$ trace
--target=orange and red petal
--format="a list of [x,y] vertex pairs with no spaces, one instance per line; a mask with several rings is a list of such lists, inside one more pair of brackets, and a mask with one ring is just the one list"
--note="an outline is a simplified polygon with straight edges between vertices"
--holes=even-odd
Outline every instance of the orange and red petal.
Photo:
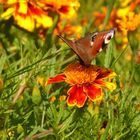
[[0,0],[0,4],[4,4],[7,3],[7,0]]
[[67,99],[67,104],[70,106],[74,106],[75,105],[80,108],[81,107],[83,107],[86,101],[87,97],[85,93],[83,91],[83,86],[79,86],[75,85],[73,86],[69,89],[68,94],[69,95]]
[[100,79],[98,80],[93,81],[100,86],[104,87],[110,90],[111,91],[115,90],[116,88],[116,84],[111,82],[107,82]]
[[96,79],[103,79],[108,78],[112,78],[116,76],[116,73],[114,72],[110,69],[100,69],[99,74]]
[[102,89],[99,87],[95,86],[91,84],[87,85],[84,85],[83,89],[86,94],[91,101],[95,101],[101,98],[102,98]]
[[30,12],[32,16],[32,18],[33,16],[36,23],[37,28],[38,27],[43,26],[45,28],[52,26],[53,22],[51,17],[49,17],[47,12],[45,12],[41,9],[35,6],[30,4],[30,8],[29,6],[30,10]]
[[66,78],[64,74],[61,74],[57,75],[54,77],[49,78],[46,84],[44,85],[50,84],[57,83],[65,81],[65,77]]

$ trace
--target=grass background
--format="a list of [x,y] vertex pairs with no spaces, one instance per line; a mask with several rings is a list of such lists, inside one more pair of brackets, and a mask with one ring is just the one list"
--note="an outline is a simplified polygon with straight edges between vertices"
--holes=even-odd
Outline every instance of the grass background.
[[[110,94],[109,92],[105,91],[105,95],[103,101],[100,103],[93,103],[93,107],[86,104],[84,108],[79,109],[75,107],[69,107],[66,105],[66,101],[59,101],[59,95],[66,95],[66,89],[68,89],[68,85],[64,83],[52,85],[45,87],[40,85],[37,80],[37,77],[43,77],[44,81],[49,77],[62,72],[67,65],[76,59],[76,57],[66,44],[62,43],[57,37],[53,35],[53,31],[57,23],[57,15],[54,19],[54,23],[53,27],[49,28],[46,33],[45,40],[40,39],[36,32],[29,33],[22,29],[16,27],[13,23],[12,19],[5,21],[0,21],[0,139],[4,140],[9,139],[30,139],[67,140],[112,140],[140,140],[140,69],[140,64],[135,62],[135,54],[139,47],[139,41],[136,36],[136,32],[130,32],[128,35],[129,44],[124,48],[118,50],[116,46],[117,38],[113,39],[106,50],[99,55],[93,63],[100,66],[112,68],[118,75],[116,79],[117,89]],[[85,16],[90,19],[88,25],[83,28],[83,35],[87,32],[98,30],[98,27],[93,27],[92,24],[96,19],[93,17],[91,18],[93,10],[96,11],[100,11],[101,6],[105,4],[108,8],[108,12],[102,24],[106,27],[113,7],[117,2],[111,0],[105,1],[100,0],[95,2],[91,0],[80,0],[81,5],[78,14],[79,19],[75,23],[80,25],[80,20]],[[55,95],[57,99],[52,103],[49,98]],[[127,60],[130,50],[131,52],[131,59]]]

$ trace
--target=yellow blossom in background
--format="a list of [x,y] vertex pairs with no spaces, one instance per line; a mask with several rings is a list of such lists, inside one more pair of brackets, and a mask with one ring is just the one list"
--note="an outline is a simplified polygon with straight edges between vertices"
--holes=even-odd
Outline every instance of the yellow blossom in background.
[[[132,1],[129,0],[125,1],[124,1],[119,4],[121,4],[121,8],[119,8],[116,12],[117,17],[116,20],[116,24],[118,28],[118,29],[122,31],[123,35],[127,36],[127,32],[129,31],[133,31],[137,29],[140,24],[140,14],[135,12],[136,7],[137,7],[140,2],[140,1],[136,0]],[[123,0],[119,0],[121,1]]]
[[36,79],[38,84],[41,84],[39,85],[44,86],[45,82],[45,78],[40,76],[37,76]]
[[64,0],[49,0],[47,1],[41,0],[37,2],[44,11],[50,11],[48,12],[52,15],[59,15],[58,22],[56,27],[54,31],[55,36],[56,35],[64,33],[67,35],[73,35],[73,34],[77,35],[77,38],[80,37],[81,33],[82,33],[82,29],[81,25],[73,25],[72,22],[73,21],[76,19],[77,15],[77,11],[80,6],[80,4],[78,0],[68,0],[70,1]]
[[[36,28],[42,28],[42,29],[41,33],[45,33],[47,28],[51,27],[53,23],[53,18],[57,15],[59,15],[58,21],[56,29],[54,33],[57,34],[59,34],[64,31],[63,30],[62,26],[63,22],[61,21],[66,20],[72,20],[77,17],[77,13],[76,12],[80,6],[80,4],[78,0],[70,0],[69,2],[66,0],[46,0],[48,1],[40,0],[0,0],[0,4],[3,4],[3,9],[4,9],[1,15],[0,14],[0,18],[4,20],[8,20],[9,18],[13,17],[14,21],[14,23],[18,25],[20,27],[25,29],[29,31],[33,31]],[[70,34],[74,34],[71,32],[75,32],[75,28],[77,29],[78,35],[81,34],[81,27],[79,26],[75,27],[69,24],[67,25],[66,23],[66,29],[65,27],[64,32]]]
[[128,5],[132,0],[120,0],[120,2],[123,7]]
[[133,11],[135,9],[136,5],[134,3],[130,3],[130,5],[127,5],[124,7],[119,8],[116,12],[118,18],[122,18],[128,15],[128,13]]
[[140,24],[140,14],[135,14],[134,12],[130,12],[126,15],[128,16],[126,16],[121,19],[116,20],[117,24],[118,22],[119,27],[122,31],[124,35],[127,35],[128,30],[129,31],[133,31],[137,29]]
[[58,13],[60,16],[60,18],[66,19],[70,19],[76,17],[76,11],[80,6],[80,4],[78,0],[68,0],[70,1],[64,0],[51,0],[43,1],[45,0],[41,0],[37,2],[39,3],[39,4],[42,8],[46,10],[50,10],[50,11]]
[[[127,46],[128,42],[128,40],[127,36],[129,31],[135,31],[140,25],[140,16],[139,12],[138,14],[136,14],[133,12],[129,12],[128,14],[120,19],[117,19],[116,22],[118,25],[118,29],[122,32],[123,38],[122,40],[123,42],[122,48],[125,48]],[[130,56],[129,54],[126,55]]]
[[54,96],[50,97],[49,101],[50,99],[50,102],[54,103],[53,102],[57,99],[55,98],[57,97]]
[[36,1],[32,0],[4,0],[0,2],[4,5],[4,11],[1,15],[0,17],[3,19],[8,19],[13,16],[14,19],[17,25],[29,31],[31,31],[36,27],[41,27],[47,28],[51,26],[52,26],[53,22],[51,17],[47,15],[49,14],[48,13],[44,11],[37,5]]
[[66,95],[61,95],[59,98],[60,101],[65,101],[66,99]]
[[[114,8],[111,13],[109,21],[108,26],[113,27],[111,28],[115,27],[120,30],[126,32],[126,30],[131,30],[129,31],[135,30],[138,26],[140,22],[140,14],[136,14],[134,11],[134,10],[136,7],[137,6],[136,1],[133,2],[129,0],[125,1],[123,1],[118,9]],[[101,26],[101,23],[103,23],[103,21],[107,13],[107,7],[102,7],[101,10],[101,12],[95,11],[93,12],[93,16],[97,17],[96,18],[95,23],[96,26]]]
[[[127,36],[129,31],[136,31],[137,29],[140,25],[140,13],[138,13],[137,8],[140,4],[140,0],[133,0],[135,1],[128,0],[124,1],[122,0],[118,0],[120,1],[119,5],[113,8],[111,12],[110,18],[107,25],[107,28],[112,28],[116,27],[118,32],[117,33],[116,38],[120,38],[121,40],[121,42],[119,42],[119,46],[116,47],[118,48],[125,48],[128,44],[128,40]],[[99,29],[102,29],[103,27],[104,20],[107,13],[107,7],[103,6],[105,7],[102,7],[100,13],[99,11],[95,11],[93,12],[93,16],[96,17],[95,20],[94,26],[98,26]]]

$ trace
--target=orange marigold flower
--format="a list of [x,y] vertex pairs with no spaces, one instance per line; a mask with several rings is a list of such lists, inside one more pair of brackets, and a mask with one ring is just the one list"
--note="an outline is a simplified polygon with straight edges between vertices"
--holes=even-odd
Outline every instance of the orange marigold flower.
[[59,14],[61,18],[68,19],[70,19],[76,16],[76,11],[80,6],[80,2],[79,4],[78,0],[68,0],[70,1],[65,0],[61,0],[59,1],[55,0],[51,0],[43,1],[45,0],[41,0],[37,2],[43,7],[41,8],[44,8],[46,10],[50,9],[48,10],[55,12]]
[[61,95],[59,98],[60,101],[65,101],[66,97],[65,95]]
[[78,25],[73,25],[69,23],[66,25],[64,26],[66,27],[63,27],[63,23],[61,22],[59,22],[56,29],[54,31],[55,36],[56,35],[64,33],[69,36],[74,35],[72,34],[76,34],[76,38],[80,38],[82,33],[82,26]]
[[55,98],[57,97],[53,96],[51,97],[50,98],[50,102],[53,102],[57,99]]
[[[140,25],[140,15],[137,11],[136,13],[137,10],[135,10],[140,2],[140,0],[133,0],[135,1],[129,0],[125,0],[127,1],[120,0],[120,4],[119,2],[117,7],[116,7],[111,11],[110,18],[107,25],[108,25],[107,28],[116,27],[118,32],[117,35],[121,40],[119,40],[117,39],[118,42],[117,42],[119,46],[116,47],[118,47],[125,48],[128,44],[128,37],[127,35],[129,31],[135,31]],[[97,27],[98,24],[98,28],[103,28],[104,25],[100,23],[102,23],[107,13],[107,7],[101,7],[101,8],[100,12],[96,11],[93,12],[94,17],[97,17],[94,19],[96,19],[94,23]],[[120,33],[122,34],[119,34]]]
[[123,17],[122,19],[118,19],[116,22],[119,24],[119,28],[123,31],[124,35],[127,35],[128,30],[129,31],[133,31],[137,29],[140,24],[140,14],[135,14],[134,12],[130,12],[126,15],[128,16]]
[[71,88],[69,89],[67,93],[68,93],[67,104],[71,106],[77,105],[75,106],[79,107],[83,107],[88,97],[91,101],[96,101],[101,99],[103,95],[102,87],[104,87],[112,91],[116,88],[116,86],[115,84],[111,82],[105,81],[107,78],[112,79],[117,74],[110,69],[102,68],[94,65],[90,65],[89,67],[82,65],[78,62],[77,62],[69,65],[68,65],[63,73],[56,76],[52,78],[49,78],[46,84],[50,84],[54,83],[61,82],[65,81],[66,83],[70,84]]
[[38,6],[36,1],[30,0],[1,0],[0,3],[2,3],[4,7],[4,13],[1,14],[1,18],[5,19],[9,19],[12,15],[14,17],[16,24],[25,29],[29,31],[31,31],[36,27],[44,26],[42,27],[46,28],[51,26],[53,22],[52,23],[52,18],[48,16],[48,13],[44,11]]
[[95,17],[95,19],[96,19],[94,23],[96,27],[97,26],[101,26],[100,25],[103,21],[106,15],[107,11],[107,7],[101,7],[101,12],[97,11],[94,11],[93,13],[93,17]]

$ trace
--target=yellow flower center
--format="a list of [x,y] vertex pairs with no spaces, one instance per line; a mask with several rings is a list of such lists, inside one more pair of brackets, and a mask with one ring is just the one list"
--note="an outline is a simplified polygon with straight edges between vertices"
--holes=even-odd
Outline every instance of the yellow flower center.
[[97,73],[98,67],[93,65],[92,65],[88,67],[85,66],[80,64],[80,62],[79,64],[78,62],[73,64],[67,65],[69,66],[65,69],[64,73],[66,77],[66,80],[65,81],[70,84],[72,85],[79,84],[90,83],[94,82],[94,81],[98,75],[98,71]]

